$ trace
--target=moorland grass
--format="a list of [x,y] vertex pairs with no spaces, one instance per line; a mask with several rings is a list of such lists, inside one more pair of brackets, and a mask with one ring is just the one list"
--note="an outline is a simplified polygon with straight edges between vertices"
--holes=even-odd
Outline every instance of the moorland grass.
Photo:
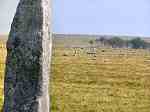
[[[69,48],[61,47],[56,47],[53,49],[52,66],[52,73],[50,76],[50,84],[51,106],[51,111],[54,112],[149,112],[150,108],[150,52],[146,50],[124,49],[113,49],[109,48],[105,49],[97,49],[97,53],[96,57],[92,56],[86,54],[86,50],[82,48],[79,55],[73,57],[73,50]],[[6,49],[0,49],[0,61],[1,65],[0,66],[0,107],[2,107],[3,101],[3,86],[5,63]]]
[[[97,52],[98,52],[96,57],[90,56],[86,54],[81,51],[81,54],[77,56],[73,56],[72,49],[62,48],[55,48],[53,51],[52,71],[51,80],[51,92],[50,90],[52,104],[51,105],[52,112],[149,112],[150,108],[150,55],[149,51],[144,50],[124,49],[98,49]],[[68,53],[68,56],[63,56],[64,51]]]

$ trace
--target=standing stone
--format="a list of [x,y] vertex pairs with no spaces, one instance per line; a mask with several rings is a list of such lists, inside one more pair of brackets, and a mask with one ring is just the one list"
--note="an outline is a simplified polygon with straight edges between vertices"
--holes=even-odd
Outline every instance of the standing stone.
[[50,72],[49,71],[50,67],[51,51],[51,33],[50,22],[51,16],[50,7],[51,3],[49,2],[52,0],[20,0],[19,4],[17,8],[16,14],[13,21],[7,44],[7,49],[8,53],[7,56],[6,67],[4,91],[5,98],[4,103],[4,107],[3,111],[6,112],[49,112],[49,93],[48,95],[49,76]]

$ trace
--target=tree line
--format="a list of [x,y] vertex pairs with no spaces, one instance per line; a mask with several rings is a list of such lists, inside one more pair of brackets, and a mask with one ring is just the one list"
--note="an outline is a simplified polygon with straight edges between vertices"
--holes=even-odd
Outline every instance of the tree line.
[[[140,48],[145,49],[150,48],[150,43],[149,43],[138,37],[137,38],[129,39],[130,40],[126,39],[123,39],[118,37],[114,37],[110,38],[101,37],[97,39],[96,38],[95,42],[100,44],[104,46],[109,46],[113,48],[128,48],[139,49]],[[92,44],[91,40],[89,43]]]

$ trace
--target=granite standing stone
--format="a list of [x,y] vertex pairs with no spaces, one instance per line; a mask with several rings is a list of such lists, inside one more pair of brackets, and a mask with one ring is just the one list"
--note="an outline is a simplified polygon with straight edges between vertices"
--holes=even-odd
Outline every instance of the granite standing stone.
[[6,63],[5,81],[4,86],[4,96],[5,96],[3,112],[49,112],[49,93],[48,95],[49,89],[48,91],[50,69],[51,51],[51,36],[51,21],[50,23],[51,17],[51,9],[50,4],[51,6],[51,0],[20,0],[11,28],[8,41],[7,44],[7,51],[8,51]]

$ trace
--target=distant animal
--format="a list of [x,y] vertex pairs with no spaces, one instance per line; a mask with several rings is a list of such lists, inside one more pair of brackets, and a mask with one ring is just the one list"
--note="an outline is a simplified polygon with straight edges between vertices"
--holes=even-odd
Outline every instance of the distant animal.
[[88,55],[96,57],[96,52],[87,52]]
[[86,53],[87,54],[91,56],[92,56],[96,57],[97,51],[96,53],[97,49],[94,47],[90,47]]
[[102,52],[105,52],[105,50],[102,50]]

